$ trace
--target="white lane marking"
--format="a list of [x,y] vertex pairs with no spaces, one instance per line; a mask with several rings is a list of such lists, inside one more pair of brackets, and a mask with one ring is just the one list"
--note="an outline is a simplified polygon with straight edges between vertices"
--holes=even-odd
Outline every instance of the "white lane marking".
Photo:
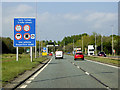
[[118,68],[120,67],[109,65],[110,64],[106,64],[94,61],[89,60],[85,60],[87,61],[99,64],[111,67],[119,69]]
[[79,66],[76,67],[79,68]]
[[37,74],[40,74],[47,66],[51,61],[53,57],[52,57],[50,61],[41,69],[40,68],[40,72],[39,70],[35,75],[34,74],[32,78],[36,78],[35,77],[39,75]]
[[26,81],[27,84],[31,83],[31,81]]
[[[32,80],[46,68],[44,67],[48,67],[47,66],[51,61],[53,58],[53,56],[50,61],[41,69],[34,75],[27,81],[26,82],[27,84],[32,82],[30,81]],[[27,86],[28,85],[23,85],[19,88],[26,88]]]
[[107,88],[108,90],[112,90],[108,87]]
[[23,85],[19,88],[26,88],[27,86],[28,85]]
[[31,78],[28,80],[33,80],[35,78]]
[[85,74],[89,75],[88,71],[87,73],[86,71]]

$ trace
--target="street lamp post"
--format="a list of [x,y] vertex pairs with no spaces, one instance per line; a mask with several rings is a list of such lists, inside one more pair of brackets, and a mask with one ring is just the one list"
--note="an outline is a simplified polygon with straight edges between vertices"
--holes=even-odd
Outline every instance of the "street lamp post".
[[83,36],[82,38],[82,53],[83,51]]
[[74,38],[73,40],[73,55],[74,53]]
[[73,40],[73,52],[74,50],[74,38]]
[[40,40],[39,42],[39,57],[40,55]]
[[41,42],[41,57],[42,55],[42,40]]
[[65,40],[64,42],[64,53],[65,51]]
[[97,55],[96,43],[96,33],[95,36],[95,55]]
[[[36,0],[36,32],[37,32],[37,0]],[[37,58],[36,55],[37,54],[37,43],[35,47],[35,58]],[[36,35],[36,40],[37,40],[37,35]],[[37,34],[37,33],[36,34]]]
[[103,51],[103,47],[102,42],[103,44],[102,39],[102,33],[101,35],[101,53]]
[[112,27],[112,56],[113,54],[113,46],[114,48],[113,43],[113,24]]

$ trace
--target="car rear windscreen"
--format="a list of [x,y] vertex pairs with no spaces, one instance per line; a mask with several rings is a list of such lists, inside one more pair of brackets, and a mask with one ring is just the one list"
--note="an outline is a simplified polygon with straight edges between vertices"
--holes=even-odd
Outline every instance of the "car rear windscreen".
[[76,55],[82,55],[82,53],[76,53]]
[[104,52],[100,52],[100,54],[104,54]]

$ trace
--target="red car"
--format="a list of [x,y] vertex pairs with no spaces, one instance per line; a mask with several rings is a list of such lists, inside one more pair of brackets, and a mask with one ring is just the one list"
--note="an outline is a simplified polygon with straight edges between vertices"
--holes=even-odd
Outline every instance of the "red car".
[[52,53],[49,53],[49,56],[52,56]]
[[74,60],[79,59],[85,60],[84,59],[84,54],[83,56],[82,52],[76,52],[74,56]]

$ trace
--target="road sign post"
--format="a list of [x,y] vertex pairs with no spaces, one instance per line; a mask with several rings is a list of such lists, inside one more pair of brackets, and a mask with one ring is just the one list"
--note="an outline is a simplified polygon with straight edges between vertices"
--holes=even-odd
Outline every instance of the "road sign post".
[[39,58],[40,56],[40,40],[39,42]]
[[30,58],[31,56],[31,47],[30,49]]
[[[36,46],[36,33],[35,28],[36,30],[35,22],[36,22],[34,17],[29,18],[25,18],[21,17],[22,18],[14,18],[14,42],[13,46],[16,47],[17,47],[16,50],[17,51],[16,60],[18,60],[18,56],[17,58],[18,52],[18,47],[32,47]],[[31,55],[32,58],[32,53]],[[29,52],[31,53],[33,52]]]
[[32,47],[30,47],[31,52],[30,50],[31,54],[30,52],[31,56],[31,63],[33,61],[32,58],[33,60],[32,53]]
[[18,47],[16,47],[16,61],[18,61]]

